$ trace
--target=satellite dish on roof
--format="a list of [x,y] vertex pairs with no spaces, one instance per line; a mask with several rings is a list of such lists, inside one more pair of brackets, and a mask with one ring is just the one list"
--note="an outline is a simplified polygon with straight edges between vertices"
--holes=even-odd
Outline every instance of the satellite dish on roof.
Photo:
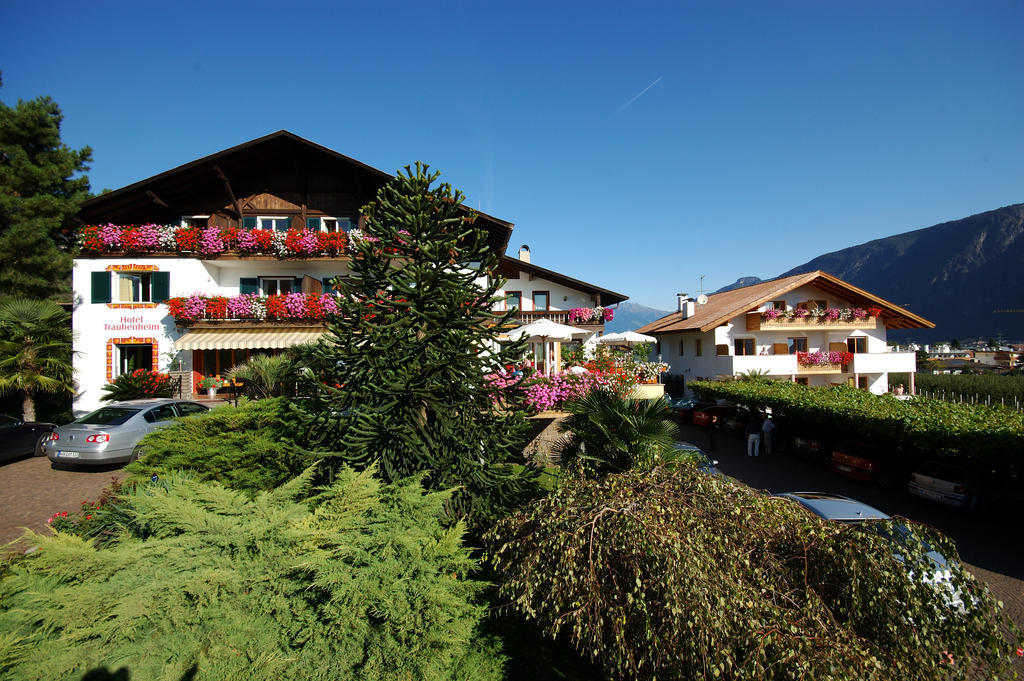
[[708,302],[708,298],[706,295],[702,294],[698,296],[697,301],[698,304],[703,305],[707,303]]

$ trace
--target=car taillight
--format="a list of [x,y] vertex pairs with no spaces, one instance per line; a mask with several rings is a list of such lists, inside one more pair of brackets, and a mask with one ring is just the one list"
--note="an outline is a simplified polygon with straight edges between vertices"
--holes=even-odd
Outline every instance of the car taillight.
[[910,475],[910,481],[916,483],[918,480],[915,472]]
[[961,485],[954,485],[953,490],[954,493],[959,494],[966,494],[966,491],[967,492],[965,487]]
[[109,442],[110,438],[109,434],[103,433],[99,434],[87,436],[86,441],[88,443],[102,443]]
[[52,441],[56,441],[60,439],[59,433],[55,432],[51,433],[51,434],[49,439]]

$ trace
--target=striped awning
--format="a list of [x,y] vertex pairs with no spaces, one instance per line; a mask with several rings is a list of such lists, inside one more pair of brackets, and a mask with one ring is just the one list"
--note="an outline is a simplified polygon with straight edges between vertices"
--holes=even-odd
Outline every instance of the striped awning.
[[272,328],[201,328],[188,331],[174,343],[175,350],[261,349],[279,349],[317,340],[325,330],[321,327]]

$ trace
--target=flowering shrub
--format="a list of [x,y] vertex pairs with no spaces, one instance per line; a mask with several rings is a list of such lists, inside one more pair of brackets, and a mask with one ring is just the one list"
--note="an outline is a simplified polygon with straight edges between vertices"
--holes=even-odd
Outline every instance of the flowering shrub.
[[78,235],[78,242],[82,252],[94,254],[115,253],[150,253],[174,251],[214,255],[230,251],[236,251],[243,254],[265,254],[280,257],[338,256],[352,249],[348,234],[341,232],[325,232],[303,229],[290,229],[286,232],[211,226],[206,228],[151,224],[122,226],[108,223],[104,225],[92,225],[82,228]]
[[765,319],[772,320],[776,319],[783,315],[783,311],[775,308],[771,308],[763,312],[763,316]]
[[202,390],[219,389],[230,385],[231,382],[218,376],[207,376],[198,381],[198,385]]
[[797,352],[797,361],[800,366],[813,366],[834,365],[838,364],[845,365],[850,363],[853,358],[853,354],[845,351],[817,351],[813,352]]
[[165,303],[171,316],[178,322],[191,322],[203,319],[302,320],[322,320],[329,314],[335,313],[339,310],[336,298],[331,294],[316,294],[291,293],[279,295],[263,296],[248,294],[230,297],[194,294],[190,296],[170,298]]
[[669,370],[669,364],[662,362],[636,362],[635,368],[638,379],[644,382],[653,383],[657,381],[660,374]]
[[100,399],[104,401],[119,401],[137,399],[168,397],[172,396],[172,387],[170,374],[140,368],[115,377],[112,382],[102,387],[105,394]]
[[594,308],[585,307],[581,308],[573,308],[569,310],[568,317],[569,323],[585,323],[592,320],[608,322],[613,320],[614,316],[614,309],[599,306]]

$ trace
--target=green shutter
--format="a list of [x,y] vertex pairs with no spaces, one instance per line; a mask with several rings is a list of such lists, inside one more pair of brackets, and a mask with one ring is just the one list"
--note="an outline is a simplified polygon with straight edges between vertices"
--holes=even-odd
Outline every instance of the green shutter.
[[110,303],[112,299],[111,296],[111,274],[105,271],[91,272],[91,303]]
[[322,278],[323,293],[335,293],[334,287],[332,283],[335,278],[334,276],[330,276]]
[[170,272],[157,272],[152,273],[152,301],[156,303],[161,303],[170,298]]
[[283,223],[283,230],[285,231],[291,228],[291,218],[284,218]]
[[293,287],[292,291],[296,293],[302,292],[303,288],[303,277],[295,277],[294,280]]
[[306,217],[306,228],[311,230],[320,231],[320,218],[314,217]]
[[242,225],[243,229],[255,229],[257,225],[257,217],[243,217],[242,221]]
[[254,277],[241,277],[239,286],[240,294],[253,294],[258,293],[258,278]]

